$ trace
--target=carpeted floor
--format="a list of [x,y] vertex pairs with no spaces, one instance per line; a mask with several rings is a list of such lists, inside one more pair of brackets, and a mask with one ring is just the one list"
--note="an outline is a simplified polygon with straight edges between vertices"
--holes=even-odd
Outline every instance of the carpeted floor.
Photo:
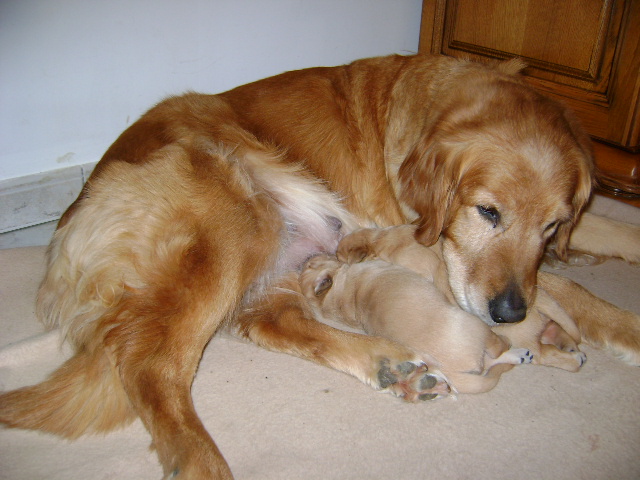
[[[640,368],[625,365],[605,353],[586,347],[588,362],[578,374],[527,364],[505,374],[496,388],[489,393],[414,405],[373,391],[350,377],[286,355],[272,353],[228,337],[216,337],[208,346],[193,387],[196,408],[239,479],[457,479],[555,479],[640,479]],[[150,446],[150,438],[139,421],[124,429],[104,436],[90,436],[71,442],[36,432],[0,430],[0,479],[48,480],[103,479],[135,480],[160,479],[163,473]],[[63,361],[69,351],[58,348],[58,332],[43,333],[34,315],[34,295],[43,270],[44,246],[0,250],[0,389],[10,389],[37,381]],[[561,271],[611,302],[640,314],[640,269],[615,260],[598,266],[566,269]],[[640,224],[640,209],[599,197],[591,209],[597,213]]]

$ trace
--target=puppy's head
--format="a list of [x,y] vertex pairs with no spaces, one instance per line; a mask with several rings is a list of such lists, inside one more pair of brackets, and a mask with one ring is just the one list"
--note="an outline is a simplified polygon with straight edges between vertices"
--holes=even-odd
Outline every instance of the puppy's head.
[[589,141],[570,114],[558,104],[540,95],[524,84],[500,72],[480,78],[473,77],[451,88],[460,89],[432,125],[426,129],[399,171],[402,199],[418,216],[417,240],[426,245],[432,245],[442,236],[444,258],[448,269],[450,286],[459,305],[465,310],[480,317],[489,325],[524,320],[529,305],[533,303],[537,271],[545,248],[551,239],[555,238],[559,256],[565,255],[571,230],[590,195],[593,169]]

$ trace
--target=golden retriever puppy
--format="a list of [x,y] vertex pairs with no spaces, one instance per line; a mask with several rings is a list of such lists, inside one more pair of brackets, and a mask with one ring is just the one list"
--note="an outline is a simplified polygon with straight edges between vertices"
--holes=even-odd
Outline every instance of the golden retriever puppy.
[[[191,93],[163,101],[126,129],[102,157],[78,198],[62,216],[48,251],[48,267],[37,298],[37,312],[47,327],[61,327],[76,353],[44,382],[0,395],[0,421],[9,426],[42,430],[73,438],[86,432],[105,431],[140,417],[150,434],[166,476],[180,479],[231,478],[233,474],[194,409],[190,390],[205,344],[224,326],[266,348],[296,355],[348,373],[377,389],[385,389],[409,400],[420,397],[426,368],[413,350],[385,338],[342,333],[315,320],[297,289],[297,268],[313,254],[334,252],[341,237],[359,227],[418,223],[416,240],[430,246],[442,236],[442,250],[455,300],[462,309],[484,320],[509,323],[523,320],[534,301],[540,260],[550,240],[565,259],[572,230],[591,194],[593,164],[588,137],[563,107],[534,91],[517,73],[523,65],[516,61],[489,66],[438,56],[417,56],[369,58],[342,66],[289,72],[214,95]],[[600,301],[572,284],[561,284],[554,296],[584,331],[635,361],[640,360],[640,321],[616,312],[603,318]],[[640,239],[633,240],[611,254],[640,260]],[[601,224],[595,220],[595,229],[577,235],[601,238]],[[381,384],[379,371],[391,371],[395,382]]]
[[[527,348],[533,355],[533,364],[555,367],[574,372],[580,368],[587,358],[578,348],[583,339],[596,347],[605,348],[624,361],[636,365],[640,364],[634,345],[637,340],[635,333],[640,317],[632,312],[622,310],[592,295],[569,279],[544,272],[539,272],[535,308],[530,309],[524,322],[500,323],[490,320],[486,322],[495,333],[508,338],[512,345]],[[455,303],[452,286],[444,260],[441,241],[428,248],[417,242],[415,236],[416,225],[405,225],[381,229],[360,229],[345,237],[338,246],[337,258],[346,263],[360,262],[368,258],[378,258],[407,268],[429,279],[450,302]],[[610,335],[615,330],[622,336],[616,342]],[[592,324],[581,321],[588,316],[592,319]],[[606,331],[605,339],[598,335]],[[561,299],[562,307],[555,299]]]
[[[368,259],[380,259],[412,271],[431,284],[427,289],[429,293],[425,308],[427,313],[429,304],[434,314],[422,313],[424,325],[434,322],[432,318],[438,315],[440,322],[448,322],[447,317],[440,314],[444,300],[450,316],[459,317],[450,287],[439,244],[427,248],[415,241],[415,226],[405,225],[383,229],[363,229],[350,234],[341,241],[337,253],[340,259],[351,264]],[[478,335],[478,326],[466,330],[471,337],[476,336],[480,344],[486,344],[489,327],[496,334],[507,339],[510,346],[527,349],[533,356],[533,363],[576,372],[583,364],[587,357],[577,348],[582,339],[577,325],[548,293],[538,286],[535,302],[522,322],[512,324],[482,323],[485,332]],[[417,331],[419,324],[407,326],[400,320],[387,331],[406,330],[402,334],[407,344],[421,351],[432,353],[430,343],[415,344],[420,335]],[[318,264],[323,264],[319,259],[308,263],[306,268],[316,272],[320,276]],[[397,335],[377,330],[377,334],[398,340]],[[325,286],[331,285],[330,271],[326,271]],[[450,373],[451,368],[441,368],[450,380],[454,378]],[[479,321],[476,317],[470,316],[466,322]],[[315,275],[304,271],[302,278]],[[308,298],[311,290],[302,290]],[[320,287],[314,294],[323,293]],[[434,294],[432,290],[437,290],[438,295]],[[487,382],[485,387],[492,388]],[[396,315],[395,319],[404,317]],[[389,268],[380,269],[386,272]]]
[[[502,373],[515,365],[532,362],[531,352],[524,348],[512,348],[508,340],[493,333],[487,324],[448,301],[443,293],[437,289],[432,281],[406,268],[380,260],[373,260],[352,264],[341,263],[334,256],[318,255],[307,262],[300,276],[301,289],[319,318],[341,322],[362,329],[369,334],[389,338],[428,355],[430,368],[442,372],[454,391],[460,393],[482,393],[494,387]],[[420,395],[420,399],[430,399],[448,391]]]

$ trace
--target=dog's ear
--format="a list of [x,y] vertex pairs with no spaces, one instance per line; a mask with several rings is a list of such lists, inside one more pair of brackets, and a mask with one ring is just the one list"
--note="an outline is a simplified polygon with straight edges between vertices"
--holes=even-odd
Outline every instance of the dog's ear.
[[437,140],[433,135],[422,135],[400,167],[398,175],[401,188],[401,200],[407,204],[419,215],[416,239],[424,245],[429,246],[435,244],[446,225],[448,211],[455,193],[457,182],[451,162],[451,154]]
[[573,198],[573,217],[571,221],[561,224],[558,228],[555,238],[555,250],[560,260],[567,262],[568,258],[568,253],[571,234],[574,227],[578,221],[581,213],[589,201],[592,188],[592,175],[587,175],[585,171],[580,176],[575,194]]
[[331,275],[328,271],[323,271],[316,279],[314,283],[314,293],[317,297],[321,296],[327,292],[331,288],[333,284],[333,279]]
[[568,261],[568,252],[569,242],[572,230],[590,199],[595,180],[595,170],[593,152],[591,141],[589,137],[583,129],[574,114],[569,109],[564,109],[564,117],[569,127],[580,150],[580,157],[576,162],[578,167],[577,168],[575,184],[576,188],[572,201],[573,211],[573,221],[562,224],[558,229],[555,240],[556,244],[555,249],[558,256],[562,261]]

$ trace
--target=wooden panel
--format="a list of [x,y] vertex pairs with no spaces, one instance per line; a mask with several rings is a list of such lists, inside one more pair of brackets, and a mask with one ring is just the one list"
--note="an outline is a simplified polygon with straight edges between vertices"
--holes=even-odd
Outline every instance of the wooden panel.
[[[533,75],[543,78],[553,78],[558,82],[605,92],[609,72],[600,72],[602,66],[610,68],[610,63],[602,58],[604,54],[612,55],[612,42],[606,42],[611,19],[612,0],[526,0],[522,1],[504,0],[488,0],[479,2],[472,0],[459,0],[451,2],[444,46],[444,54],[453,49],[501,58],[519,56],[540,70]],[[620,23],[619,16],[611,27],[617,31]],[[594,88],[603,79],[606,85]]]
[[640,38],[640,1],[632,0],[424,0],[420,46],[420,51],[481,60],[509,58],[515,56],[523,57],[530,66],[525,72],[531,84],[542,91],[563,101],[575,111],[592,137],[636,151],[640,149],[640,125],[638,121],[638,104],[640,56],[638,45]]

